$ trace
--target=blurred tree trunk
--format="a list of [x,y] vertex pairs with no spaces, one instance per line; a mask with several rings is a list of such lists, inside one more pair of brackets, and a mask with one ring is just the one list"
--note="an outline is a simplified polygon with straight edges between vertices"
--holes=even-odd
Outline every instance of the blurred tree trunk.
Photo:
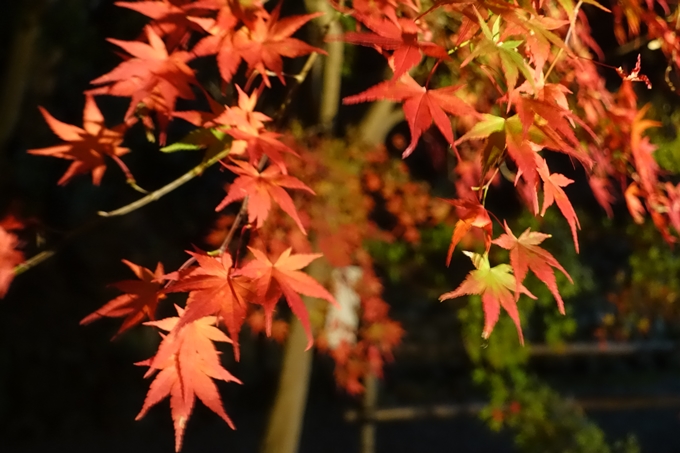
[[[298,319],[294,317],[291,323],[288,338],[286,342],[281,372],[277,391],[261,449],[262,453],[294,453],[298,451],[300,435],[301,435],[306,405],[313,350],[305,351],[307,339],[304,329]],[[309,275],[322,283],[329,280],[331,270],[321,261],[316,260],[308,268]],[[302,297],[313,321],[316,317],[313,312],[322,309],[324,303],[312,298]]]
[[306,8],[310,13],[323,11],[324,15],[314,20],[316,35],[313,40],[320,46],[324,46],[328,54],[325,58],[317,60],[314,70],[313,77],[322,80],[318,114],[318,122],[323,133],[328,134],[333,133],[339,105],[344,57],[344,42],[339,40],[323,43],[325,36],[338,36],[342,34],[343,30],[337,19],[337,12],[327,0],[305,0]]
[[[312,351],[305,351],[307,340],[303,327],[295,317],[291,324],[285,348],[278,388],[261,449],[262,453],[294,453],[298,451],[306,406],[312,358]],[[323,61],[320,71],[323,73],[321,95],[319,102],[319,124],[323,133],[331,133],[338,110],[343,60],[344,42],[326,44],[327,57],[316,61]],[[326,0],[306,0],[305,4],[309,12],[322,12],[327,13],[315,21],[319,41],[326,33],[340,34],[341,29],[334,16],[334,11]],[[330,280],[330,269],[317,261],[309,265],[309,274],[322,283]],[[322,308],[319,302],[313,299],[303,298],[310,313],[310,319],[315,319],[313,312]]]
[[[307,400],[312,357],[312,351],[305,351],[307,341],[304,329],[295,317],[291,323],[288,339],[286,343],[278,387],[261,448],[261,453],[294,453],[298,451]],[[319,100],[319,124],[323,133],[332,134],[339,105],[344,53],[344,43],[339,41],[326,44],[327,57],[318,60],[323,62],[319,71],[323,74],[321,94]],[[404,117],[401,109],[395,110],[393,102],[377,102],[372,107],[359,128],[361,139],[372,144],[383,143],[390,129]],[[326,0],[306,0],[305,4],[309,12],[321,11],[327,14],[315,20],[318,35],[338,35],[343,32],[336,19],[335,12]],[[318,261],[309,266],[309,274],[320,282],[327,282],[330,278],[330,269]],[[303,298],[310,313],[310,318],[315,319],[313,312],[324,307],[317,300]],[[373,432],[364,434],[368,438],[373,438]]]

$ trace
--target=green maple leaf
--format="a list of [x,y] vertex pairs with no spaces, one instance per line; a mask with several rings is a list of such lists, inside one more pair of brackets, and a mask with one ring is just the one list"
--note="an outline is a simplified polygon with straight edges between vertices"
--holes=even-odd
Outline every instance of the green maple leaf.
[[520,344],[524,343],[520,320],[515,297],[513,293],[516,289],[532,298],[537,298],[520,284],[516,288],[516,278],[511,274],[512,267],[507,264],[500,264],[494,267],[490,267],[487,253],[483,255],[465,251],[464,253],[471,258],[476,270],[472,270],[457,289],[440,296],[440,301],[459,297],[465,295],[481,295],[482,303],[485,316],[485,323],[482,335],[487,340],[499,318],[501,306],[507,311],[517,328]]

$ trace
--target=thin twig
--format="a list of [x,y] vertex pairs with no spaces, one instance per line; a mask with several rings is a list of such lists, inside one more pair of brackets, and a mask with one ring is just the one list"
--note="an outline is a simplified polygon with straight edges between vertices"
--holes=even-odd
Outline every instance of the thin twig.
[[53,256],[73,239],[78,237],[85,232],[90,230],[106,219],[101,217],[97,217],[64,236],[57,245],[51,248],[40,252],[23,262],[14,267],[13,272],[15,276],[25,272],[47,260]]
[[560,48],[557,54],[546,73],[543,79],[547,79],[550,74],[554,68],[557,62],[561,56],[564,50],[564,47],[567,47],[570,38],[572,34],[575,27],[577,16],[581,7],[583,3],[583,0],[579,0],[574,9],[573,17],[570,22],[570,25],[565,38],[564,42],[565,46]]
[[15,276],[19,275],[34,267],[52,257],[56,253],[56,249],[49,249],[41,252],[37,254],[20,264],[16,266],[13,270]]
[[199,175],[203,173],[204,170],[218,162],[229,154],[231,148],[227,148],[216,155],[198,165],[177,179],[163,187],[134,202],[113,211],[105,212],[101,210],[98,214],[103,217],[109,217],[125,215],[161,198],[163,196],[179,187]]

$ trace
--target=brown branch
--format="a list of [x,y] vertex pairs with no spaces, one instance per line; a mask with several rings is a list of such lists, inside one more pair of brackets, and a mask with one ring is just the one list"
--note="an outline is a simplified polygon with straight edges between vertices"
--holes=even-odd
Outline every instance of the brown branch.
[[231,148],[228,148],[198,165],[177,179],[157,190],[134,202],[113,211],[105,212],[101,210],[98,214],[103,217],[111,217],[124,215],[134,211],[150,203],[159,199],[165,195],[181,186],[195,177],[203,173],[204,170],[218,162],[229,154]]
[[49,249],[41,252],[37,254],[20,264],[16,266],[13,270],[15,276],[19,275],[34,267],[52,257],[57,252],[56,249]]
[[77,229],[65,235],[56,246],[40,252],[14,267],[13,271],[15,276],[23,273],[38,265],[52,257],[72,240],[78,237],[85,232],[90,230],[106,219],[98,217],[93,220],[83,225]]

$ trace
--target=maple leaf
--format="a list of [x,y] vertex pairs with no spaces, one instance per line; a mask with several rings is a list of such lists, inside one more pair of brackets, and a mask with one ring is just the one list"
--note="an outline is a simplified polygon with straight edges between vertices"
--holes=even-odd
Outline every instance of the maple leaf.
[[271,201],[274,200],[296,223],[302,232],[306,235],[306,231],[297,213],[292,199],[284,188],[304,190],[314,195],[314,191],[297,178],[282,174],[278,166],[270,166],[261,172],[248,163],[240,161],[232,161],[238,166],[224,165],[228,169],[239,175],[229,187],[227,195],[214,210],[219,211],[231,203],[248,197],[247,209],[249,223],[254,223],[257,228],[261,228],[271,209]]
[[634,159],[635,167],[640,178],[640,182],[643,189],[649,193],[653,193],[658,180],[659,166],[652,154],[656,150],[656,146],[650,143],[649,138],[642,135],[649,128],[662,126],[660,122],[647,119],[643,119],[651,104],[647,104],[637,112],[631,124],[630,137],[630,147]]
[[237,84],[236,87],[239,94],[238,106],[226,108],[222,113],[204,126],[216,125],[221,126],[229,126],[225,128],[217,127],[237,140],[232,143],[230,154],[239,155],[247,151],[249,155],[251,165],[256,166],[264,155],[268,156],[279,168],[283,174],[287,174],[287,169],[281,153],[288,153],[297,156],[296,152],[278,140],[281,134],[268,131],[264,128],[264,123],[272,120],[268,116],[255,110],[258,98],[258,91],[254,91],[249,97]]
[[187,40],[190,30],[198,28],[187,18],[188,12],[186,5],[176,4],[179,3],[166,0],[160,1],[137,1],[133,2],[125,1],[118,1],[113,3],[117,6],[133,10],[154,20],[150,25],[160,37],[165,37],[167,47],[172,49]]
[[313,338],[308,313],[304,303],[298,293],[326,300],[331,303],[338,305],[334,297],[314,279],[300,270],[316,259],[322,256],[321,254],[291,254],[292,249],[288,248],[273,262],[260,250],[249,247],[255,258],[239,270],[239,274],[253,279],[256,293],[255,302],[262,305],[264,309],[266,322],[266,333],[270,337],[273,314],[276,304],[283,295],[293,313],[300,321],[308,337],[307,351],[313,345]]
[[488,138],[492,133],[503,131],[506,122],[505,118],[489,114],[482,114],[480,117],[480,121],[476,122],[472,128],[462,136],[456,140],[455,144],[457,145],[468,140]]
[[249,287],[249,282],[244,277],[233,275],[233,262],[230,254],[225,253],[218,257],[212,257],[198,253],[186,252],[196,259],[198,267],[191,268],[188,272],[177,274],[169,274],[171,278],[178,277],[177,281],[166,289],[165,292],[183,292],[190,291],[186,309],[176,327],[177,329],[206,316],[216,315],[225,325],[230,335],[234,348],[234,356],[238,362],[240,355],[238,337],[247,312],[246,299],[250,298],[252,292]]
[[550,55],[551,48],[551,44],[565,51],[569,50],[561,39],[551,31],[570,23],[568,20],[560,20],[539,15],[530,14],[528,18],[523,18],[518,21],[509,22],[503,31],[503,35],[502,40],[510,36],[520,36],[526,40],[526,52],[530,57],[533,62],[535,67],[542,68]]
[[[149,44],[138,41],[125,41],[109,38],[108,41],[122,48],[132,56],[108,73],[92,80],[91,84],[104,86],[89,90],[89,94],[106,94],[116,96],[131,97],[131,103],[126,114],[126,118],[132,117],[139,104],[144,104],[148,108],[156,111],[166,117],[171,118],[177,98],[195,99],[190,85],[198,85],[193,70],[185,63],[189,60],[190,54],[184,51],[175,51],[169,54],[163,41],[151,27],[146,27],[146,33]],[[165,144],[165,128],[161,127],[160,143]]]
[[450,263],[453,252],[456,246],[472,227],[476,227],[482,229],[485,235],[485,241],[486,251],[490,248],[492,232],[492,223],[488,212],[482,204],[476,199],[454,200],[449,200],[443,199],[448,203],[455,207],[459,218],[455,225],[447,255],[447,267]]
[[217,64],[220,75],[225,82],[229,83],[236,72],[241,61],[241,57],[234,47],[233,42],[234,30],[238,23],[238,19],[232,12],[230,8],[226,7],[219,11],[216,19],[202,19],[192,18],[192,20],[201,26],[209,35],[200,40],[194,47],[192,51],[195,56],[200,57],[210,55],[216,55]]
[[592,164],[592,158],[583,150],[580,142],[574,131],[574,127],[577,123],[597,141],[599,140],[596,135],[589,126],[569,110],[566,94],[571,92],[560,84],[546,84],[537,92],[537,97],[523,96],[519,92],[528,90],[526,83],[509,93],[509,103],[514,104],[517,111],[517,115],[522,125],[522,139],[526,139],[529,132],[532,128],[538,129],[549,142],[541,143],[546,147],[570,155],[577,159],[588,169]]
[[86,173],[91,171],[93,184],[99,185],[106,169],[105,156],[112,158],[124,172],[128,180],[133,179],[127,167],[119,157],[130,152],[128,148],[120,146],[122,144],[125,124],[112,129],[107,129],[104,124],[104,119],[92,96],[86,96],[83,118],[83,128],[61,122],[55,118],[43,108],[39,108],[49,127],[57,136],[68,143],[51,147],[27,150],[28,153],[36,155],[46,155],[74,161],[57,183],[63,185],[70,181],[75,175]]
[[460,87],[454,86],[431,90],[421,86],[406,73],[399,81],[389,81],[378,84],[361,93],[343,99],[343,104],[351,104],[382,99],[386,100],[403,101],[403,110],[408,123],[411,134],[411,142],[403,153],[404,158],[411,154],[415,148],[422,133],[430,127],[433,121],[437,127],[450,144],[455,147],[451,123],[445,112],[459,116],[465,115],[480,116],[475,110],[454,94]]
[[441,295],[439,299],[441,301],[467,295],[481,295],[485,321],[482,337],[487,340],[500,316],[500,308],[503,307],[513,321],[517,329],[520,343],[524,344],[523,335],[515,296],[511,293],[517,290],[532,298],[536,298],[522,285],[517,286],[515,279],[511,273],[512,267],[507,264],[500,264],[494,267],[490,267],[487,252],[483,255],[465,251],[466,255],[470,257],[476,269],[470,272],[466,278],[456,290]]
[[616,200],[612,192],[611,183],[605,176],[591,175],[588,180],[591,189],[596,200],[603,208],[609,218],[613,217],[612,203]]
[[161,292],[164,272],[162,263],[158,263],[155,272],[126,260],[121,261],[129,267],[139,280],[127,280],[115,283],[111,286],[125,293],[113,299],[97,310],[81,320],[80,325],[86,325],[104,317],[126,317],[114,338],[136,325],[146,318],[154,321],[157,304],[165,297]]
[[250,70],[257,70],[262,76],[266,85],[270,86],[269,78],[266,69],[271,70],[284,85],[282,56],[292,58],[303,56],[315,52],[326,55],[324,50],[312,46],[298,39],[290,36],[309,21],[322,15],[322,12],[288,17],[279,20],[281,4],[280,1],[268,17],[261,15],[257,16],[253,21],[249,21],[235,33],[232,41],[235,52],[234,58],[245,60]]
[[[145,376],[147,377],[157,370],[160,370],[151,384],[140,413],[136,416],[136,420],[141,419],[149,409],[169,395],[171,410],[175,432],[175,451],[179,452],[181,448],[186,424],[191,415],[196,397],[200,399],[205,405],[222,418],[234,430],[233,423],[224,410],[218,390],[212,379],[218,379],[228,382],[242,383],[221,366],[218,353],[212,342],[232,342],[227,336],[213,325],[216,320],[212,315],[190,322],[177,331],[173,330],[181,318],[175,317],[145,323],[170,333],[163,340],[155,357],[138,364],[150,367]],[[179,315],[183,313],[182,308],[176,307]]]
[[624,193],[624,197],[628,208],[631,215],[636,224],[640,224],[644,223],[644,219],[645,209],[641,202],[639,198],[641,194],[640,188],[636,182],[632,182],[629,186]]
[[[393,50],[394,79],[398,79],[421,61],[423,54],[442,60],[451,60],[446,49],[434,43],[418,41],[418,36],[421,30],[414,20],[404,17],[393,20],[372,15],[366,15],[356,12],[353,16],[373,32],[347,32],[340,38],[345,42],[367,46],[375,46],[381,49]],[[329,37],[330,41],[337,37]]]
[[529,269],[547,286],[557,301],[558,307],[561,314],[565,314],[564,304],[558,289],[553,268],[560,270],[569,280],[573,284],[571,277],[552,255],[538,245],[552,235],[532,231],[528,228],[521,234],[519,238],[515,237],[504,221],[505,233],[492,242],[505,249],[510,251],[510,260],[516,283],[515,291],[516,299],[519,299],[520,286],[527,274]]
[[560,173],[550,173],[546,161],[541,158],[537,158],[538,165],[538,173],[543,181],[544,197],[541,216],[544,216],[547,208],[555,202],[570,226],[575,247],[577,253],[579,253],[579,246],[576,228],[580,229],[580,224],[572,205],[562,188],[574,182]]
[[641,68],[641,54],[638,54],[637,61],[633,70],[629,75],[624,71],[622,67],[615,68],[620,77],[625,81],[638,82],[644,82],[648,89],[652,89],[652,85],[648,77],[640,74]]
[[24,261],[23,253],[16,249],[19,243],[18,238],[0,225],[0,299],[4,297],[8,290],[9,286],[15,275],[15,267]]

